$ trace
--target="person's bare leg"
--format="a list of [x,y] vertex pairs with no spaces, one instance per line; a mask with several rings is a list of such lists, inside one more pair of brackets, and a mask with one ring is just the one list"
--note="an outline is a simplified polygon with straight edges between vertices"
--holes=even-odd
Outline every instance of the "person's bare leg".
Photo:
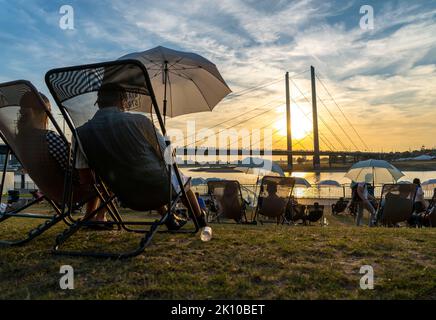
[[[193,212],[196,217],[200,227],[204,227],[207,225],[206,220],[206,218],[201,209],[197,199],[194,192],[190,189],[186,192],[187,198],[187,199],[191,205]],[[183,202],[185,206],[189,207],[189,203],[186,203],[186,198],[181,201]]]
[[[97,196],[86,203],[86,209],[85,218],[87,217],[96,210],[97,210],[100,205],[100,200]],[[101,209],[89,220],[92,221],[103,221],[101,222],[107,221],[106,218],[106,211],[105,209]]]
[[356,226],[360,226],[361,224],[361,220],[363,216],[364,208],[363,204],[360,201],[357,205],[357,209],[356,222]]
[[[86,186],[90,185],[94,182],[94,178],[90,169],[78,169],[80,184]],[[86,203],[86,210],[85,217],[87,217],[93,212],[99,208],[100,204],[100,200],[97,196]],[[89,220],[93,221],[102,221],[102,222],[106,221],[106,211],[107,210],[103,209],[98,211],[96,215]]]
[[374,208],[368,199],[363,202],[364,207],[370,212],[369,223],[369,225],[370,227],[374,225],[374,221],[376,213],[375,209]]
[[[202,212],[194,192],[191,189],[186,192],[186,193],[188,200],[190,203],[193,210],[195,216],[199,218],[202,217]],[[187,205],[188,207],[187,203],[184,203],[186,207]]]

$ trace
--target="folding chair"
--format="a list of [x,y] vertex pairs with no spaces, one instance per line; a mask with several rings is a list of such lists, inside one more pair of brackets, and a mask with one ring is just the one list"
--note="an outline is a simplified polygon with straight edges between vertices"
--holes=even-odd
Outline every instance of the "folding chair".
[[[187,199],[186,190],[176,163],[167,166],[164,160],[164,155],[152,146],[158,146],[156,134],[148,142],[150,146],[148,155],[151,160],[147,163],[154,164],[161,169],[165,181],[153,181],[143,185],[142,177],[138,177],[128,168],[121,168],[114,164],[113,157],[122,155],[109,152],[104,152],[98,156],[98,150],[105,150],[86,137],[80,136],[77,129],[93,117],[97,110],[95,103],[97,99],[97,93],[103,84],[115,84],[124,88],[127,93],[127,111],[141,111],[156,115],[162,134],[166,136],[166,130],[151,84],[148,73],[144,65],[138,60],[129,59],[49,70],[45,76],[46,83],[77,143],[72,150],[73,158],[72,163],[76,162],[79,145],[82,147],[90,168],[94,173],[101,204],[93,213],[75,223],[57,238],[54,251],[57,254],[117,258],[126,258],[138,255],[149,245],[158,228],[167,222],[180,199]],[[143,234],[138,246],[132,250],[118,253],[106,252],[78,251],[62,251],[61,246],[74,234],[87,225],[96,223],[114,225],[125,231]],[[115,198],[121,201],[123,205],[136,211],[149,211],[163,205],[168,205],[168,211],[155,221],[125,221],[118,209],[113,203]],[[106,209],[114,216],[113,221],[97,223],[89,221],[102,209]],[[188,213],[194,224],[194,230],[179,230],[185,233],[196,233],[199,229],[199,225],[188,199]],[[177,195],[171,186],[171,175],[170,168],[175,173],[180,191]],[[105,137],[103,131],[99,138]],[[166,186],[166,190],[157,191]],[[107,157],[102,162],[101,156]],[[112,177],[119,177],[117,181]],[[142,192],[147,189],[147,193]]]
[[376,213],[378,225],[379,224],[386,226],[393,226],[398,223],[406,221],[410,219],[414,210],[414,204],[417,188],[417,186],[413,184],[385,184],[382,189],[380,204]]
[[342,196],[337,202],[331,205],[332,207],[332,215],[337,215],[345,211],[348,205],[349,201],[344,199]]
[[304,222],[306,216],[305,211],[306,213],[306,205],[299,204],[296,200],[291,197],[291,200],[288,205],[286,211],[284,218],[284,223],[293,224],[295,224],[300,220]]
[[427,216],[428,222],[430,227],[436,227],[436,189],[434,189],[434,194],[432,200],[432,204],[433,204],[431,208],[426,215]]
[[308,205],[307,208],[307,214],[305,218],[305,221],[310,223],[314,223],[319,221],[321,220],[321,224],[323,224],[323,222],[321,219],[324,217],[324,205],[319,205],[316,201],[314,205]]
[[[285,213],[291,200],[291,197],[295,182],[295,178],[289,177],[264,176],[261,183],[255,215],[254,221],[257,221],[259,216],[263,216],[270,220],[273,219],[278,223],[283,223],[285,220]],[[258,220],[262,223],[267,221],[262,220]]]
[[216,221],[220,223],[222,218],[234,220],[238,223],[249,223],[246,214],[246,208],[249,203],[243,198],[240,183],[235,180],[224,180],[222,181],[208,181],[207,183],[209,196],[211,200],[211,204],[209,207],[209,221]]
[[[11,82],[0,84],[0,135],[7,147],[6,157],[3,166],[3,175],[0,193],[3,194],[4,185],[9,156],[13,153],[27,173],[36,184],[41,192],[34,192],[34,199],[22,206],[5,212],[0,213],[0,222],[13,218],[23,218],[43,220],[41,224],[28,232],[25,236],[14,240],[0,240],[1,245],[11,246],[24,244],[38,236],[54,225],[63,220],[67,223],[71,223],[72,219],[61,213],[64,194],[65,178],[65,173],[53,157],[49,153],[46,135],[50,126],[66,143],[67,140],[51,113],[47,108],[34,86],[28,81],[20,80]],[[22,212],[41,201],[47,201],[54,211],[54,214],[40,214]]]
[[433,195],[431,200],[430,201],[426,211],[424,215],[422,215],[422,219],[419,224],[420,224],[420,226],[432,227],[436,227],[436,187],[433,192]]

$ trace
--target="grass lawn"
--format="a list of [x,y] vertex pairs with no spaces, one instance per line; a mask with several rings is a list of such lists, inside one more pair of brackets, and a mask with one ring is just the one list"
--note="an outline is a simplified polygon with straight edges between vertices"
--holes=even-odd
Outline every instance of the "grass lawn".
[[[66,227],[60,224],[24,247],[16,248],[0,248],[0,299],[7,299],[321,299],[436,299],[436,229],[382,228],[353,227],[351,217],[333,217],[328,215],[329,226],[225,225],[213,225],[214,239],[207,243],[202,243],[198,236],[184,235],[158,234],[144,254],[128,260],[118,261],[53,256],[50,252],[55,236]],[[84,231],[71,238],[71,248],[78,248],[91,244],[98,244],[114,250],[132,247],[138,243],[139,235],[115,232],[98,232]],[[13,237],[31,225],[28,221],[10,219],[0,224],[0,234],[3,239]],[[59,270],[62,265],[72,265],[75,272],[75,290],[65,290],[59,289]],[[375,286],[373,290],[361,290],[359,284],[361,276],[359,270],[362,265],[373,265]]]

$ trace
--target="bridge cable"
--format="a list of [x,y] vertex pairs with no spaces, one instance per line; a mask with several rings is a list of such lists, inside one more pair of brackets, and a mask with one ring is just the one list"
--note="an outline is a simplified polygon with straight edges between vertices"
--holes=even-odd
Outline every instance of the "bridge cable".
[[[329,131],[332,135],[339,143],[345,150],[346,152],[347,150],[347,149],[340,139],[339,139],[329,126],[326,123],[323,118],[320,115],[318,116],[321,121]],[[291,80],[300,93],[302,93],[302,92],[296,83],[291,79]],[[312,104],[311,103],[305,95],[303,94],[304,99],[310,104]]]
[[367,145],[364,141],[361,136],[358,132],[345,114],[342,109],[333,97],[331,93],[329,91],[326,86],[320,78],[319,78],[317,74],[316,77],[319,81],[332,100],[340,111],[343,116],[351,127],[357,136],[364,146],[366,151],[370,150],[369,149]]
[[344,129],[342,126],[330,111],[327,107],[323,100],[317,95],[317,98],[321,103],[327,111],[331,117],[336,123],[338,126],[349,140],[350,140],[351,144],[357,149],[354,150],[360,150],[348,134]]

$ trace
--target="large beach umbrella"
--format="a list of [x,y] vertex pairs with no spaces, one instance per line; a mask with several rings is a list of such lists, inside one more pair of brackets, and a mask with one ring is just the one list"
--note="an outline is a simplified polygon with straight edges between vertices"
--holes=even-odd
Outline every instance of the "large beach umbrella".
[[259,176],[272,175],[276,175],[284,177],[285,175],[283,169],[275,162],[271,160],[254,157],[245,157],[241,162],[235,169],[239,171],[243,172],[247,174],[253,174]]
[[149,74],[154,92],[158,102],[163,102],[159,106],[161,113],[165,116],[173,117],[186,114],[212,110],[225,96],[231,92],[215,65],[205,58],[197,54],[193,53],[178,51],[160,46],[143,52],[132,53],[119,58],[122,59],[133,59],[138,60],[143,63]]
[[436,188],[436,179],[430,179],[426,181],[425,181],[422,183],[421,184],[422,187],[426,189],[432,189]]
[[295,185],[293,186],[300,188],[310,188],[311,186],[311,185],[305,178],[299,177],[294,177],[295,181]]
[[383,160],[379,160],[369,159],[370,160],[361,161],[354,164],[344,176],[354,181],[359,182],[364,182],[368,174],[372,174],[373,186],[377,183],[379,184],[396,182],[399,179],[404,175],[401,171],[388,162]]
[[204,178],[198,177],[196,178],[192,178],[191,181],[192,186],[197,186],[206,184],[207,182]]
[[318,183],[319,188],[320,187],[342,187],[340,183],[335,180],[323,180]]

